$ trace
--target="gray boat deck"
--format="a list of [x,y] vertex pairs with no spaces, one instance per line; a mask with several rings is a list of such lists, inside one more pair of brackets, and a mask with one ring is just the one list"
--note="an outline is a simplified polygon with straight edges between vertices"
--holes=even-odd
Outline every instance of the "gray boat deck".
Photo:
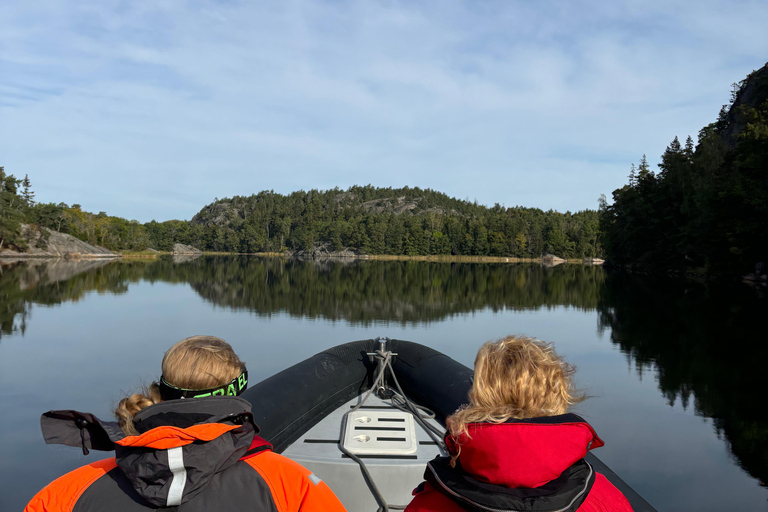
[[[340,451],[339,444],[342,437],[343,415],[360,402],[361,397],[357,397],[337,409],[308,431],[282,453],[307,468],[327,483],[350,512],[375,512],[378,506],[365,481],[359,465]],[[376,485],[389,505],[406,505],[411,501],[413,489],[422,482],[426,463],[442,452],[418,423],[415,430],[417,448],[415,453],[381,455],[361,455]],[[372,395],[358,411],[399,411],[388,402]],[[390,436],[401,436],[401,431],[386,429]],[[364,432],[375,434],[375,426],[366,426]],[[429,420],[434,426],[441,427],[433,420]]]

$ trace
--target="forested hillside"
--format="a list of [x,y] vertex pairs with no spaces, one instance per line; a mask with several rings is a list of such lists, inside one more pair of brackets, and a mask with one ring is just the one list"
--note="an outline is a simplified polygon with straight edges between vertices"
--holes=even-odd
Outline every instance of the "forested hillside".
[[[354,186],[345,191],[338,190],[298,192],[285,196],[271,192],[262,192],[256,195],[219,200],[201,210],[190,222],[190,230],[202,230],[201,245],[209,249],[244,252],[294,250],[310,250],[319,243],[328,244],[332,252],[348,247],[366,254],[421,255],[463,255],[537,257],[547,251],[565,257],[593,256],[601,252],[597,243],[598,217],[596,211],[584,211],[573,215],[528,208],[506,208],[496,205],[491,208],[455,199],[429,189],[407,188],[396,189]],[[155,235],[159,244],[164,237]]]
[[[141,250],[147,248],[169,251],[175,243],[188,244],[207,251],[251,253],[259,252],[312,251],[321,244],[329,251],[349,249],[366,254],[412,255],[457,255],[539,257],[546,252],[569,258],[601,256],[602,251],[598,241],[599,220],[597,211],[587,210],[574,214],[519,207],[506,208],[499,205],[489,208],[472,202],[451,198],[439,192],[406,187],[399,189],[353,186],[347,190],[301,191],[286,195],[265,191],[246,197],[237,196],[216,201],[206,206],[189,221],[175,220],[142,224],[109,215],[84,212],[79,205],[53,204],[35,204],[33,200],[25,200],[16,189],[6,193],[10,199],[1,204],[4,218],[9,211],[11,221],[1,226],[3,240],[24,246],[16,233],[20,222],[32,223],[76,236],[87,242],[114,250]],[[5,176],[6,183],[17,182],[16,178]]]
[[653,173],[644,156],[637,169],[632,165],[628,185],[613,192],[613,205],[603,204],[601,211],[601,225],[607,257],[616,264],[637,264],[649,267],[680,268],[699,268],[709,272],[749,272],[768,257],[768,64],[734,86],[730,104],[723,107],[717,120],[700,130],[696,147],[689,136],[683,145],[676,136],[662,156],[658,172]]

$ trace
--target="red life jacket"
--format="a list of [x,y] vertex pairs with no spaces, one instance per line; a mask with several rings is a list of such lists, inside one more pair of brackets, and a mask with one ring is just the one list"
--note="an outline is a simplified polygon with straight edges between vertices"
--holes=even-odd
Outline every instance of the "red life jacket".
[[500,424],[488,423],[469,424],[467,433],[457,438],[447,436],[446,443],[451,454],[460,453],[455,469],[448,466],[448,458],[438,459],[429,463],[425,475],[427,482],[414,492],[416,496],[407,509],[410,512],[476,510],[596,511],[611,510],[621,512],[632,511],[625,497],[601,475],[595,472],[583,459],[589,449],[604,446],[603,442],[588,423],[574,413],[558,416],[509,421]]

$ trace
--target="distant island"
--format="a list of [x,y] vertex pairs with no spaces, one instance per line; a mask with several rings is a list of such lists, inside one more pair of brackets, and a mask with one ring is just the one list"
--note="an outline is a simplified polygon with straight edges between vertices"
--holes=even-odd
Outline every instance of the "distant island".
[[422,256],[427,255],[538,258],[548,252],[564,258],[596,258],[602,255],[598,234],[599,220],[597,210],[587,210],[573,214],[519,207],[507,208],[497,205],[491,208],[467,201],[455,199],[434,190],[406,187],[397,189],[354,186],[347,189],[298,191],[286,196],[267,190],[253,195],[219,199],[204,207],[190,220],[152,221],[144,224],[101,213],[95,214],[83,211],[79,205],[53,204],[35,204],[27,178],[19,180],[0,169],[3,188],[0,209],[12,211],[8,222],[0,226],[0,248],[12,246],[15,251],[25,251],[29,241],[20,228],[22,223],[69,234],[89,243],[115,251],[171,251],[175,244],[184,244],[204,251],[238,253],[286,253],[297,256],[336,255],[355,257],[363,255]]

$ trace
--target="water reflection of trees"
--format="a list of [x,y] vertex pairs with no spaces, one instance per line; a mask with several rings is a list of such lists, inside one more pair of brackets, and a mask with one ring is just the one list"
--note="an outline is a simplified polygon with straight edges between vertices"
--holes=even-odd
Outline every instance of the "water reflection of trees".
[[82,260],[76,261],[54,260],[32,260],[27,262],[17,261],[0,265],[0,337],[19,331],[23,333],[26,329],[30,311],[30,304],[52,305],[67,301],[77,301],[87,292],[94,290],[120,293],[128,289],[120,283],[104,277],[100,270],[109,264],[109,260]]
[[219,261],[215,265],[201,264],[190,278],[190,284],[204,298],[218,305],[265,314],[285,312],[295,316],[318,317],[365,323],[375,321],[424,322],[487,308],[497,310],[506,308],[519,309],[564,305],[590,309],[596,307],[602,275],[601,269],[576,265],[547,269],[535,264],[483,264],[400,261],[373,261],[345,263],[331,261],[323,263],[276,259],[231,258]]
[[745,286],[736,287],[715,283],[694,283],[687,281],[611,274],[606,279],[599,306],[600,325],[611,329],[611,340],[634,360],[639,370],[652,367],[658,372],[659,387],[671,405],[679,398],[684,407],[689,407],[691,398],[696,413],[713,419],[717,433],[728,441],[732,453],[744,469],[764,485],[768,484],[768,409],[762,404],[766,387],[764,377],[768,351],[762,326],[766,301],[755,296],[755,291]]
[[488,308],[496,310],[537,308],[564,305],[592,310],[597,306],[599,289],[604,279],[601,268],[570,265],[547,269],[535,264],[487,264],[419,262],[409,261],[306,262],[276,258],[236,257],[204,257],[180,264],[169,259],[109,262],[103,261],[38,261],[6,264],[0,268],[0,336],[24,330],[32,304],[52,304],[79,300],[86,292],[125,293],[130,283],[139,281],[187,283],[206,300],[220,306],[267,315],[283,312],[293,316],[342,320],[365,324],[375,321],[425,322]]

